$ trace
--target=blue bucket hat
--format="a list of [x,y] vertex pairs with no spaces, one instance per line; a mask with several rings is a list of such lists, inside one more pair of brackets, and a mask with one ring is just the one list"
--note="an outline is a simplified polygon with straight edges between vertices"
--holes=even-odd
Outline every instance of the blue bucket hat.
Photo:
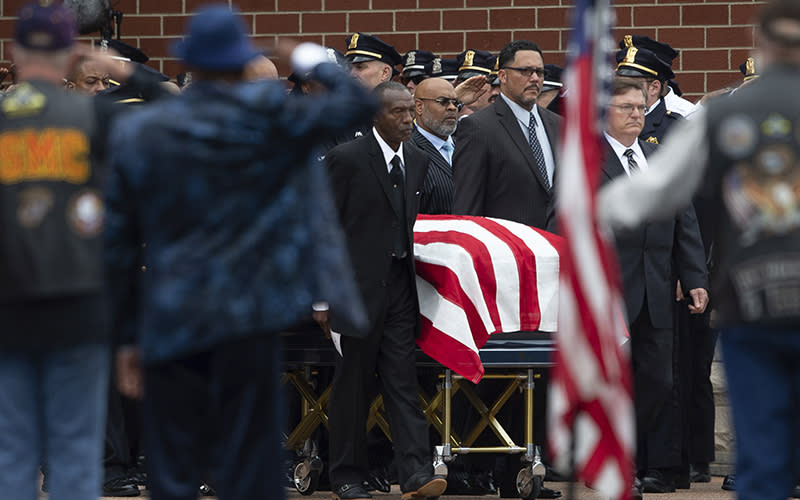
[[261,53],[253,45],[245,30],[243,23],[237,15],[238,11],[233,11],[225,4],[213,4],[200,8],[197,12],[189,21],[185,38],[174,43],[172,47],[172,54],[181,59],[188,67],[202,70],[223,71],[233,71],[243,68],[248,62]]

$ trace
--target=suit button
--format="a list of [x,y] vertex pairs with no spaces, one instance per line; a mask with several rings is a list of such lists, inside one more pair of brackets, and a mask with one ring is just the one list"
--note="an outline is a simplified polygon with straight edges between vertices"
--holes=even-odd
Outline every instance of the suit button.
[[386,287],[387,286],[387,282],[384,280],[382,280],[381,279],[380,284],[382,287]]

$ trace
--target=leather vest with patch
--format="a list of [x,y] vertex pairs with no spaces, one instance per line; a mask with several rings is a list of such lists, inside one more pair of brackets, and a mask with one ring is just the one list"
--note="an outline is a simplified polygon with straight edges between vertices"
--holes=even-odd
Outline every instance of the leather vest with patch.
[[101,291],[103,285],[102,234],[104,213],[99,175],[92,163],[92,138],[95,134],[95,111],[90,98],[66,92],[54,85],[42,82],[25,82],[20,84],[0,102],[0,301],[12,301],[70,296]]
[[731,96],[711,103],[708,108],[709,174],[703,186],[703,195],[711,197],[712,206],[719,207],[715,224],[715,257],[714,301],[722,325],[751,324],[770,326],[796,326],[800,316],[800,101],[787,97],[786,91],[800,86],[800,69],[776,68]]

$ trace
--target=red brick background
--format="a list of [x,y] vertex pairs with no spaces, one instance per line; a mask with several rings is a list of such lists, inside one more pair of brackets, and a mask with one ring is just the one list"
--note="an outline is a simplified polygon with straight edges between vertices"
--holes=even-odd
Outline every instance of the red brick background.
[[[443,56],[451,56],[467,48],[497,51],[511,39],[527,38],[537,42],[545,52],[545,61],[563,65],[567,41],[571,0],[237,0],[243,17],[259,44],[270,45],[283,36],[318,42],[344,50],[346,35],[355,31],[372,33],[393,44],[402,53],[413,48],[427,49]],[[755,0],[618,0],[616,4],[617,22],[616,39],[628,33],[645,34],[667,42],[682,52],[673,64],[679,83],[689,99],[739,80],[738,66],[748,55],[753,45],[751,23],[761,1]],[[182,33],[189,13],[208,0],[112,0],[112,4],[124,14],[121,32],[123,41],[140,46],[151,58],[151,65],[173,77],[179,70],[178,62],[169,57],[168,44]],[[23,0],[0,0],[0,58],[7,64],[15,14]],[[278,64],[283,76],[288,74],[282,64]]]

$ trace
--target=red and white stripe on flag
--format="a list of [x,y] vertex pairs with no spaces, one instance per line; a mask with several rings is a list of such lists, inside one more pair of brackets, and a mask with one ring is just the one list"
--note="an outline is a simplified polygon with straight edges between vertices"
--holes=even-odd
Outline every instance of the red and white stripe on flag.
[[574,26],[570,42],[571,56],[567,66],[565,87],[570,90],[565,102],[565,119],[559,170],[557,215],[560,233],[565,238],[560,289],[559,329],[549,392],[548,436],[555,467],[566,473],[574,463],[575,476],[610,499],[629,499],[633,475],[635,436],[632,382],[627,344],[620,342],[626,331],[621,312],[622,302],[613,245],[598,231],[594,208],[595,192],[603,159],[601,155],[596,97],[603,94],[599,71],[609,67],[604,37],[609,35],[608,0],[576,0]]
[[563,243],[559,236],[506,220],[471,216],[419,215],[414,228],[416,271],[422,326],[417,343],[424,352],[437,361],[477,384],[484,372],[478,351],[493,333],[524,331],[555,331],[557,325],[559,258],[558,247]]

